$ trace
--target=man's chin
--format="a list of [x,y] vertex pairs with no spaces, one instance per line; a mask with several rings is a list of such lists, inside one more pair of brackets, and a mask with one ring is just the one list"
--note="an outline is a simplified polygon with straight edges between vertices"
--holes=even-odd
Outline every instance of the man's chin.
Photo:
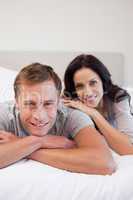
[[47,133],[43,133],[45,132],[41,133],[36,132],[38,133],[34,132],[32,132],[32,135],[39,137],[42,137],[48,134]]
[[48,131],[49,130],[40,130],[42,131],[38,130],[30,130],[31,135],[38,136],[38,137],[42,137],[46,135],[47,135]]

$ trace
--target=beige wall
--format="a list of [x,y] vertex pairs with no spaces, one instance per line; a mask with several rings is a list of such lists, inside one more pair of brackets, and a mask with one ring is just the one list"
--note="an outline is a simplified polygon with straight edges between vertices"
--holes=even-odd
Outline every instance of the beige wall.
[[25,0],[21,1],[17,0],[0,0],[0,50],[43,50],[73,51],[112,52],[119,52],[123,54],[125,59],[125,85],[129,87],[133,87],[132,68],[132,56],[133,30],[133,0],[66,0]]

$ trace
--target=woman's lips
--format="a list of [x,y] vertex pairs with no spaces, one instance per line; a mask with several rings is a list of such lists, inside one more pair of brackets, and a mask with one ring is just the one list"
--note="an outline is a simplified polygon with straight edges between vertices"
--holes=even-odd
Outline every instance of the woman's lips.
[[86,102],[94,102],[96,100],[97,96],[95,95],[90,97],[85,97],[83,101]]

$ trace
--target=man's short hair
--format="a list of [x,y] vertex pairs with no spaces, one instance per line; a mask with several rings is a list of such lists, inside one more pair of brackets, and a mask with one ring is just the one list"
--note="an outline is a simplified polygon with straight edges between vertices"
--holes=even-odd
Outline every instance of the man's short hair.
[[23,68],[22,69],[18,74],[14,82],[14,87],[15,97],[19,96],[18,95],[19,89],[20,89],[20,85],[25,82],[25,83],[33,85],[35,84],[42,83],[42,82],[52,80],[54,83],[56,88],[60,95],[62,88],[62,86],[61,81],[58,75],[56,74],[51,66],[46,65],[39,63],[33,63]]

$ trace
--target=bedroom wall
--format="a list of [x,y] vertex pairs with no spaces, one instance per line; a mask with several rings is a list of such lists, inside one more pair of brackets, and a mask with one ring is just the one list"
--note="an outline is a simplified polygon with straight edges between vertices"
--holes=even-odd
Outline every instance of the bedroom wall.
[[133,6],[133,1],[131,0],[93,0],[25,0],[21,1],[15,0],[10,1],[8,0],[0,1],[0,50],[33,50],[77,51],[104,52],[119,52],[123,54],[125,59],[125,85],[129,87],[133,87],[132,70],[132,48],[133,38],[132,40],[133,32],[133,14],[132,10]]

